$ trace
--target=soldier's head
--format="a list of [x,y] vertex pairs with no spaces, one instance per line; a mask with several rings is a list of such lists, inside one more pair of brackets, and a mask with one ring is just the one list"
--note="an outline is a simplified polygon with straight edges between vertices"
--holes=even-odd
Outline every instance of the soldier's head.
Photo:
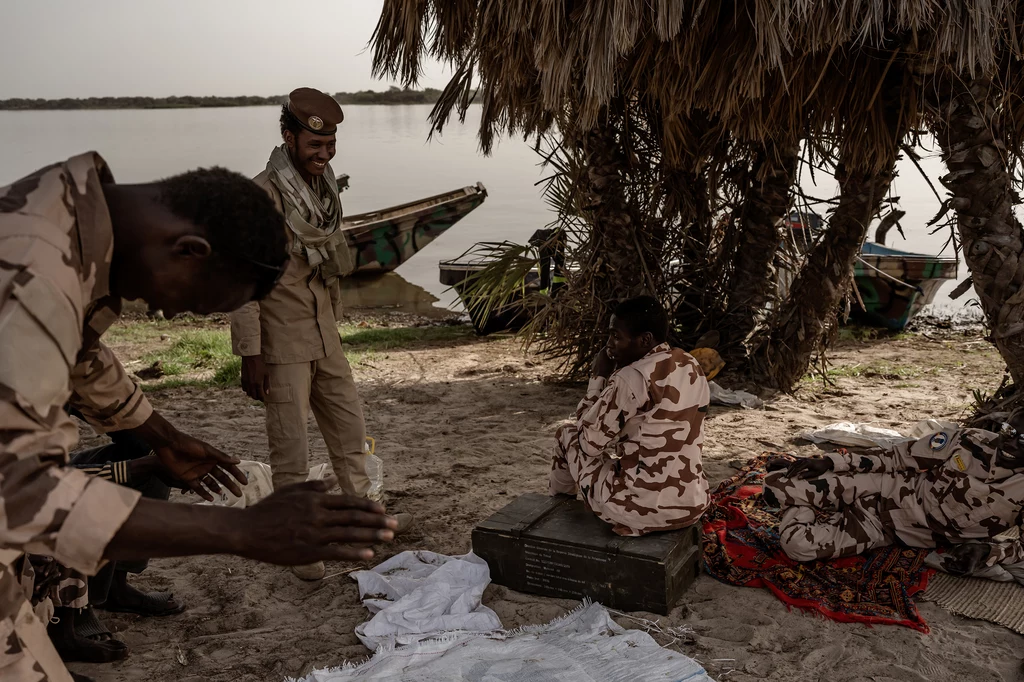
[[290,93],[288,102],[283,105],[280,120],[281,134],[296,168],[305,181],[309,182],[313,177],[323,175],[329,163],[336,154],[336,127],[345,119],[341,107],[333,97],[312,88],[299,88]]
[[641,296],[620,302],[613,311],[609,326],[609,335],[606,348],[609,356],[620,367],[633,363],[646,355],[656,346],[668,340],[669,324],[667,313],[655,298],[648,296]]
[[220,168],[195,170],[151,184],[137,185],[105,184],[104,189],[114,231],[114,250],[111,268],[111,292],[131,300],[140,298],[169,317],[185,311],[200,314],[231,311],[252,300],[258,300],[267,295],[279,279],[288,263],[288,239],[283,217],[265,191],[245,176]]

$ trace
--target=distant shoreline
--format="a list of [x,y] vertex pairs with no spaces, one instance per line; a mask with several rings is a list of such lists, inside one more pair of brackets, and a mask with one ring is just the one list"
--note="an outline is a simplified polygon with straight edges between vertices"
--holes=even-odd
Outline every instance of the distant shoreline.
[[[288,99],[286,95],[265,97],[255,96],[221,97],[216,96],[128,97],[103,97],[47,99],[13,98],[0,100],[0,110],[17,111],[42,110],[88,110],[149,109],[215,108],[281,105]],[[387,91],[380,92],[371,90],[349,93],[344,92],[334,93],[333,97],[341,104],[370,104],[395,105],[434,104],[441,94],[440,90],[429,88],[422,90],[405,90],[393,87]]]

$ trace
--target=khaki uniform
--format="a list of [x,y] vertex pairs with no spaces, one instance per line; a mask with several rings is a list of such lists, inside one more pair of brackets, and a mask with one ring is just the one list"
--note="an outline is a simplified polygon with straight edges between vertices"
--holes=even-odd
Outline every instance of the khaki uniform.
[[[248,303],[231,315],[232,351],[242,357],[262,354],[270,375],[270,391],[266,401],[267,434],[275,489],[281,486],[306,480],[309,468],[308,417],[311,409],[325,441],[334,471],[344,492],[364,497],[371,486],[366,472],[365,429],[359,398],[350,366],[343,352],[337,322],[341,315],[340,292],[330,292],[318,274],[301,255],[293,253],[287,271],[272,292],[261,301]],[[253,180],[264,188],[282,211],[282,196],[264,171]]]
[[686,527],[696,523],[709,505],[709,486],[702,468],[702,446],[704,438],[704,422],[709,402],[709,386],[697,361],[683,351],[662,343],[641,359],[613,373],[609,379],[592,378],[586,396],[578,406],[575,421],[559,428],[549,483],[549,494],[574,494],[578,485],[588,506],[620,535],[637,535]]
[[[152,408],[112,354],[98,339],[119,315],[121,300],[109,293],[109,272],[113,249],[113,232],[100,182],[114,181],[104,161],[92,152],[43,169],[0,190],[0,362],[0,642],[0,680],[69,682],[70,676],[50,643],[43,623],[30,606],[35,574],[24,552],[51,556],[69,568],[91,576],[102,566],[104,549],[138,503],[139,493],[65,465],[79,432],[62,407],[70,401],[98,432],[136,428],[152,414]],[[39,608],[44,617],[48,599]]]
[[848,556],[899,541],[911,547],[932,548],[967,542],[984,542],[992,546],[988,564],[1016,564],[1024,559],[1021,541],[990,542],[991,538],[1019,523],[1024,500],[1024,469],[1007,469],[996,462],[996,434],[976,428],[934,433],[878,454],[828,454],[835,470],[810,480],[790,479],[783,470],[765,476],[765,496],[781,507],[780,533],[782,547],[793,560],[803,561]]

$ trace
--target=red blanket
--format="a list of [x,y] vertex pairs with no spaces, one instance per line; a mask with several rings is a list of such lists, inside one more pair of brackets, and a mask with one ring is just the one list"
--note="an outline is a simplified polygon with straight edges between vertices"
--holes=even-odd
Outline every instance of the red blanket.
[[928,551],[895,546],[874,550],[864,555],[842,559],[797,563],[787,557],[781,549],[778,530],[778,509],[768,507],[761,496],[766,463],[771,455],[765,454],[755,459],[740,473],[720,485],[712,495],[712,505],[703,520],[705,570],[715,578],[734,585],[767,588],[789,606],[812,611],[835,621],[903,625],[926,633],[930,630],[919,613],[911,596],[925,589],[933,570],[923,567]]

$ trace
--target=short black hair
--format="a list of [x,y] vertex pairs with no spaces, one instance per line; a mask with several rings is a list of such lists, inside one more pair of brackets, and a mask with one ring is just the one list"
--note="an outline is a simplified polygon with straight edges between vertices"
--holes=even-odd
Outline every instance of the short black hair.
[[622,301],[615,307],[613,314],[624,326],[631,336],[635,337],[649,331],[657,343],[663,343],[667,341],[669,332],[669,322],[667,313],[658,300],[650,296],[640,296]]
[[214,167],[207,169],[198,169],[165,179],[158,183],[160,201],[174,214],[202,228],[212,250],[211,266],[226,265],[256,284],[255,301],[264,298],[276,283],[288,262],[288,241],[284,219],[267,193],[250,179],[240,174],[223,168]]
[[283,140],[286,132],[291,132],[297,138],[300,132],[303,129],[298,119],[291,113],[287,103],[282,105],[282,109],[280,119],[280,129]]

